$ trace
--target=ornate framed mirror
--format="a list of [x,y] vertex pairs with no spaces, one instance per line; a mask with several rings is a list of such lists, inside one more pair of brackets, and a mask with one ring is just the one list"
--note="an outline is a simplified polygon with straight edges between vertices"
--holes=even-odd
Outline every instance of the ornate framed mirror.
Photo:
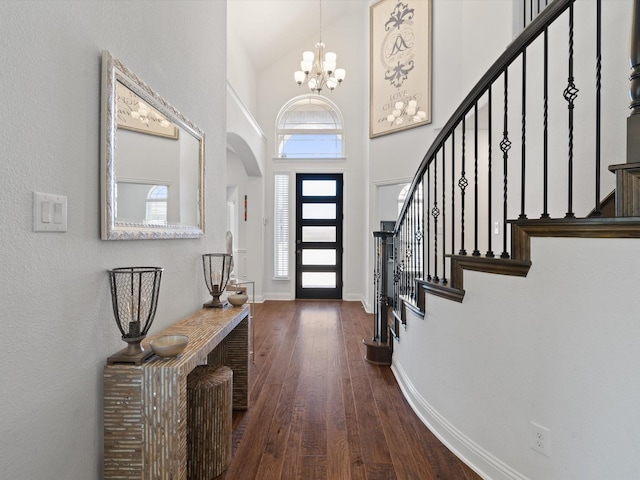
[[204,236],[204,133],[106,50],[102,52],[101,176],[101,239],[106,240],[197,238]]

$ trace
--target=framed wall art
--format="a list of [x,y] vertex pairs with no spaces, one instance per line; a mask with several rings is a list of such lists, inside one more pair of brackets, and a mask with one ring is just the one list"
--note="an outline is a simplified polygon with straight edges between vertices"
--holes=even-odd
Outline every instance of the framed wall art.
[[179,129],[156,110],[132,91],[120,82],[116,82],[116,89],[117,127],[129,130],[168,138],[177,140],[179,136]]
[[381,0],[370,6],[370,138],[376,137],[431,123],[431,58],[432,0]]

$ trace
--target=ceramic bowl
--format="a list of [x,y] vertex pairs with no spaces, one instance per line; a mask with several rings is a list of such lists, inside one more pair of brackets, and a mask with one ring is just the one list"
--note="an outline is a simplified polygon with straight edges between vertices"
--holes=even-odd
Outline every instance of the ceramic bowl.
[[180,354],[185,348],[188,342],[188,336],[180,335],[165,335],[151,340],[150,345],[155,354],[161,357],[174,357]]
[[244,294],[236,293],[237,294],[232,294],[228,296],[227,300],[234,306],[241,306],[245,303],[246,303],[248,299],[248,295]]

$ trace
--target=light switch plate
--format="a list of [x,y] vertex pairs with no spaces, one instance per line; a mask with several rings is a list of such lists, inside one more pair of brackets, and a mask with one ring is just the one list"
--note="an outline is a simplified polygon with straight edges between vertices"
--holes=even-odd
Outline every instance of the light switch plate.
[[33,232],[67,232],[67,197],[65,196],[35,192],[33,192]]

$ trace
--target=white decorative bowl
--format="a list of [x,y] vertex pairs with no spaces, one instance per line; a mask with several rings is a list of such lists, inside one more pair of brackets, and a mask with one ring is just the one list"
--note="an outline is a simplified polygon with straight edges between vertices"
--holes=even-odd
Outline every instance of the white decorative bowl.
[[237,294],[232,294],[228,296],[227,300],[234,306],[241,306],[246,303],[248,299],[248,295],[244,294],[236,293]]
[[155,354],[161,357],[174,357],[180,354],[185,348],[188,342],[188,336],[180,335],[166,335],[151,340],[150,345]]

